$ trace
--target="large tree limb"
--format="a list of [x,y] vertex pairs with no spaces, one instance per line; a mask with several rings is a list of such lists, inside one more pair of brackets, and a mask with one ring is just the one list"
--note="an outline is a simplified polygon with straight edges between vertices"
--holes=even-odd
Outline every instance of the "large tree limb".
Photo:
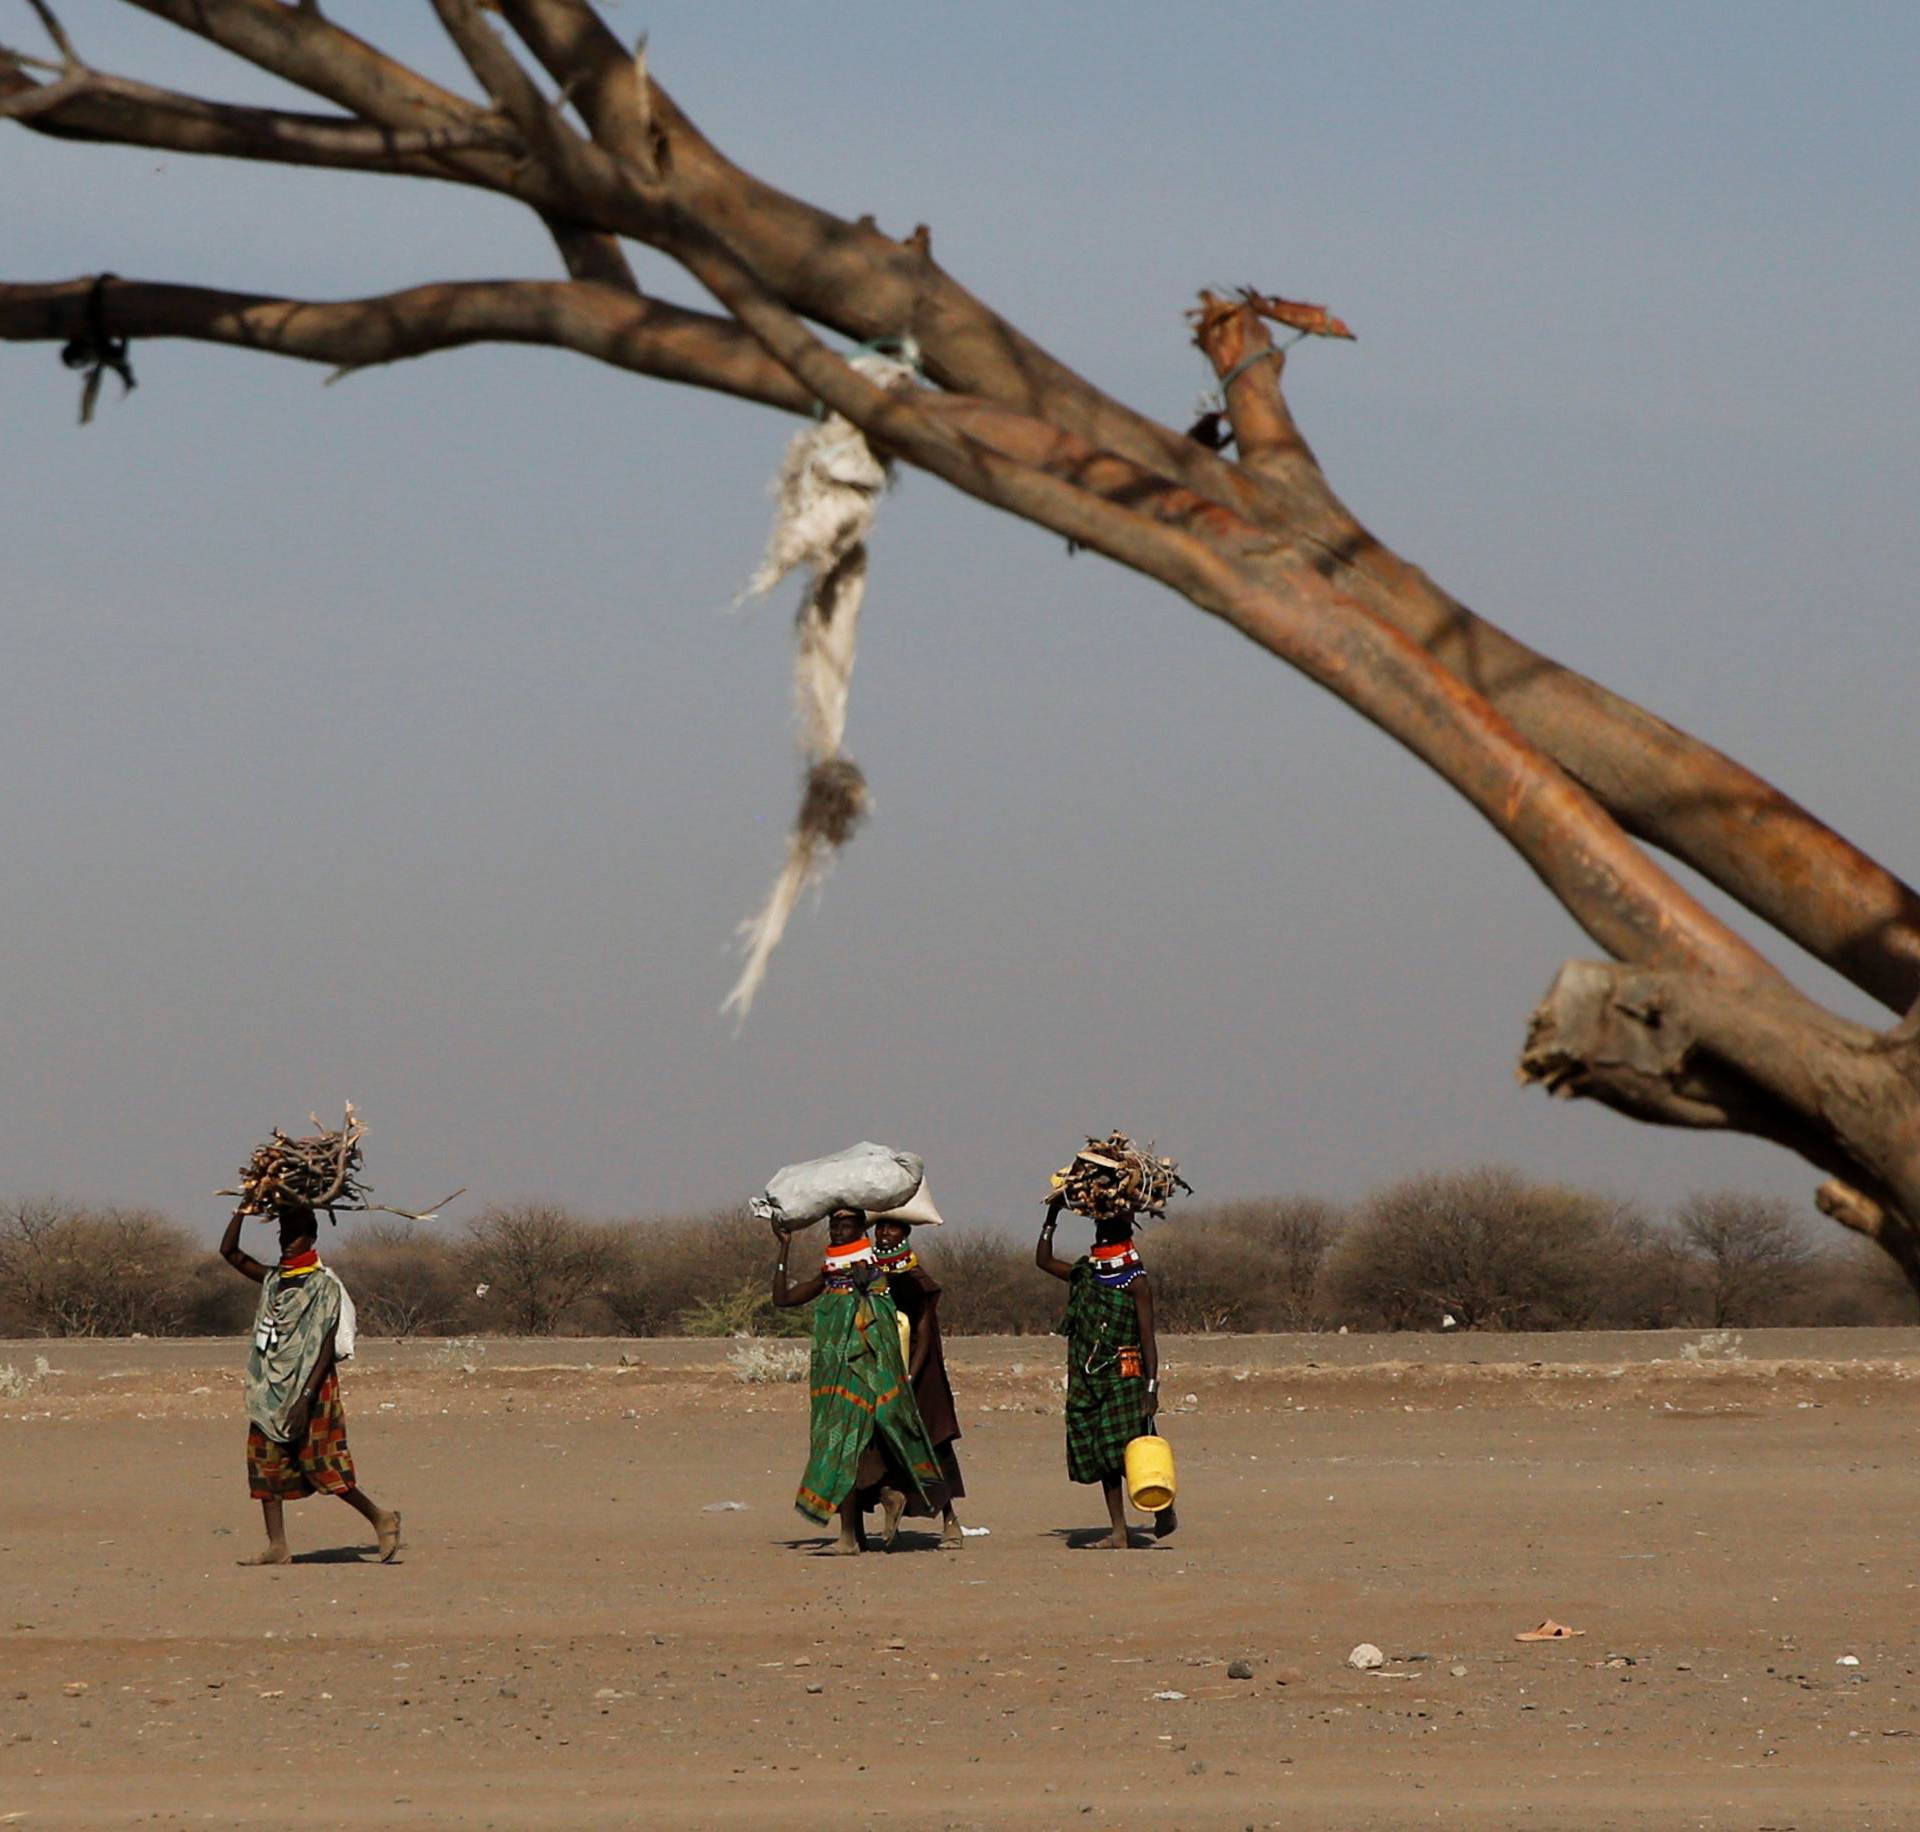
[[18,61],[0,50],[0,116],[31,122],[38,131],[60,137],[145,146],[186,153],[373,172],[444,178],[450,175],[436,155],[475,149],[512,152],[518,144],[502,122],[481,118],[466,124],[403,129],[384,128],[352,116],[331,116],[220,103],[89,69],[76,70],[44,83],[32,80]]
[[[128,85],[92,88],[68,45],[50,83],[36,83],[20,58],[0,59],[0,102],[41,130],[209,151],[454,178],[520,199],[541,214],[574,282],[483,282],[332,305],[116,284],[103,295],[108,335],[188,335],[357,367],[486,339],[560,345],[638,371],[796,409],[820,399],[887,449],[984,501],[1068,536],[1168,585],[1320,683],[1414,751],[1482,812],[1598,943],[1650,980],[1609,980],[1566,1002],[1532,1059],[1544,1078],[1666,1123],[1741,1127],[1774,1138],[1830,1168],[1863,1203],[1848,1223],[1892,1246],[1913,1240],[1920,1106],[1912,1037],[1851,1029],[1802,998],[1632,842],[1635,835],[1684,858],[1787,934],[1920,1024],[1920,897],[1756,776],[1477,619],[1373,538],[1336,498],[1289,414],[1262,314],[1300,325],[1298,309],[1253,295],[1203,306],[1201,340],[1219,372],[1243,459],[1234,464],[1103,394],[970,295],[932,262],[923,234],[899,242],[788,197],[725,161],[581,0],[498,0],[514,29],[561,90],[550,99],[470,0],[432,0],[490,103],[481,106],[428,81],[306,7],[272,0],[132,0],[350,112],[351,120],[229,108]],[[859,338],[911,333],[940,392],[879,390],[824,345],[805,319]],[[0,289],[0,337],[97,332],[82,283]],[[640,299],[619,236],[660,248],[709,288],[730,319]]]
[[[673,148],[672,195],[689,213],[722,231],[772,290],[796,311],[861,338],[911,329],[926,353],[929,373],[949,388],[1004,402],[1172,479],[1315,553],[1343,592],[1413,638],[1494,704],[1525,736],[1585,786],[1633,834],[1667,850],[1896,1011],[1920,999],[1920,895],[1757,775],[1628,701],[1554,663],[1476,616],[1379,543],[1337,500],[1289,419],[1255,467],[1232,465],[1107,397],[976,301],[917,250],[788,197],[723,159],[657,84],[648,83],[647,117]],[[631,60],[590,9],[569,0],[503,0],[503,11],[557,80],[578,82],[574,94],[591,129],[616,144],[634,120]]]
[[[816,395],[881,441],[975,495],[1095,548],[1175,587],[1339,695],[1441,772],[1508,838],[1599,944],[1627,958],[1707,969],[1736,980],[1769,979],[1772,969],[1626,841],[1598,808],[1471,692],[1396,631],[1346,604],[1322,576],[1300,564],[1283,593],[1250,580],[1217,549],[1258,545],[1261,534],[1208,502],[992,404],[955,402],[943,408],[876,388],[825,347],[717,245],[701,256],[699,273],[766,349],[755,363],[729,323],[580,283],[492,282],[420,288],[374,300],[318,305],[195,289],[116,283],[109,297],[115,334],[194,336],[353,368],[486,340],[556,343],[640,371],[794,408]],[[63,337],[82,321],[88,282],[0,289],[0,337]]]
[[[1251,304],[1203,298],[1197,340],[1221,375],[1235,378],[1226,405],[1248,465],[1284,489],[1286,527],[1324,554],[1330,577],[1486,696],[1524,734],[1586,787],[1630,833],[1680,858],[1775,928],[1896,1012],[1920,1001],[1920,894],[1758,775],[1622,697],[1541,655],[1460,605],[1420,571],[1386,549],[1337,501],[1285,405],[1278,354],[1267,331]],[[1255,508],[1250,519],[1272,526],[1271,512]]]
[[1838,1180],[1821,1191],[1821,1208],[1885,1248],[1920,1286],[1920,1051],[1893,1032],[1877,1033],[1827,1012],[1782,983],[1736,991],[1705,976],[1578,960],[1565,965],[1532,1016],[1519,1070],[1521,1081],[1538,1083],[1560,1098],[1592,1098],[1646,1123],[1744,1132],[1787,1147]]
[[[1314,554],[1347,597],[1405,631],[1484,695],[1530,740],[1590,790],[1629,832],[1669,851],[1896,1011],[1920,999],[1920,896],[1758,776],[1623,699],[1562,668],[1473,615],[1375,540],[1338,502],[1301,443],[1299,464],[1233,465],[1102,394],[958,287],[919,248],[836,218],[762,184],[721,157],[588,9],[569,0],[505,0],[508,17],[614,153],[643,133],[672,148],[672,194],[696,218],[722,226],[775,291],[799,311],[861,338],[911,328],[927,353],[929,372],[948,386],[1015,406],[1210,497]],[[367,114],[390,129],[474,120],[473,107],[313,13],[264,0],[132,0],[277,74]],[[587,226],[659,240],[659,217],[596,166],[584,200],[534,167],[477,149],[431,161],[432,172],[508,191],[550,214],[577,214]]]
[[433,82],[323,16],[317,9],[288,6],[281,0],[127,0],[132,5],[212,43],[251,64],[365,118],[395,128],[465,125],[477,112],[471,102]]
[[1392,627],[1360,612],[1311,567],[1297,562],[1284,591],[1250,578],[1189,529],[1154,521],[1078,480],[1018,465],[923,411],[915,390],[880,389],[825,346],[743,262],[699,225],[684,226],[686,264],[783,367],[876,441],[980,499],[1065,535],[1159,580],[1227,621],[1331,691],[1436,769],[1503,834],[1594,940],[1624,958],[1704,970],[1736,983],[1764,983],[1776,977],[1770,964],[1656,867],[1581,789],[1530,746],[1483,700]]
[[[645,298],[619,286],[564,281],[502,281],[435,284],[361,300],[316,302],[161,283],[115,280],[106,292],[107,323],[115,336],[201,340],[350,369],[381,365],[487,341],[563,347],[636,373],[722,392],[790,412],[807,413],[814,398],[738,328],[726,320]],[[0,285],[0,341],[64,341],[84,330],[91,277],[43,285]]]

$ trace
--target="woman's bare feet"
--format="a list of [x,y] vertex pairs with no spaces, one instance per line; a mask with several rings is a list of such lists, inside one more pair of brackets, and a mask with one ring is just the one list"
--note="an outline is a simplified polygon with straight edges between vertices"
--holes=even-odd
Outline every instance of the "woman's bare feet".
[[958,1551],[964,1549],[964,1539],[959,1521],[950,1510],[945,1517],[941,1539],[942,1550]]
[[1123,1530],[1111,1533],[1092,1543],[1092,1549],[1117,1550],[1132,1549],[1132,1541],[1129,1533]]
[[239,1566],[250,1567],[284,1565],[291,1562],[291,1555],[286,1543],[270,1543],[264,1550],[256,1554],[235,1560]]
[[1153,1530],[1156,1539],[1163,1539],[1171,1535],[1178,1527],[1178,1517],[1174,1507],[1170,1506],[1155,1513]]
[[830,1550],[834,1556],[854,1556],[866,1551],[867,1545],[861,1510],[856,1496],[850,1496],[839,1505],[838,1514],[840,1529],[838,1540]]
[[882,1489],[881,1494],[881,1506],[882,1518],[881,1541],[883,1549],[891,1550],[897,1536],[899,1522],[906,1506],[906,1498],[903,1492],[895,1489]]
[[379,1562],[392,1562],[400,1548],[401,1540],[402,1514],[399,1510],[377,1513],[373,1524],[376,1526]]

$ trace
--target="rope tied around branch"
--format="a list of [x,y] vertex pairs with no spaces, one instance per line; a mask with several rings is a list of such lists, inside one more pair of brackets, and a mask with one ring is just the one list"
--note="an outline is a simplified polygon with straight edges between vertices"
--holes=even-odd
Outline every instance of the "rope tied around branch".
[[83,426],[91,422],[105,372],[111,370],[121,380],[124,399],[137,385],[130,361],[130,339],[112,337],[106,326],[104,295],[106,284],[118,276],[103,272],[95,278],[87,296],[85,328],[68,341],[61,350],[62,364],[71,371],[87,371],[81,394],[78,423]]

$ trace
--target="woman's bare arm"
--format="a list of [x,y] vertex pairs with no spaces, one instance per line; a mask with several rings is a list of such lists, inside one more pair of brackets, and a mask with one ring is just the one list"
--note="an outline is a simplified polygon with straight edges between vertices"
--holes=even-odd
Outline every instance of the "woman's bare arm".
[[1053,1252],[1054,1233],[1060,1211],[1065,1206],[1064,1198],[1057,1196],[1049,1201],[1035,1250],[1035,1265],[1041,1270],[1063,1281],[1069,1280],[1072,1272],[1072,1263],[1060,1260]]
[[219,1248],[220,1255],[241,1274],[256,1283],[262,1283],[270,1268],[245,1252],[239,1245],[241,1227],[248,1213],[245,1209],[236,1209],[230,1218]]
[[1143,1273],[1134,1278],[1128,1288],[1133,1296],[1141,1339],[1142,1370],[1146,1385],[1143,1413],[1149,1421],[1156,1415],[1158,1404],[1158,1361],[1152,1290],[1147,1276]]
[[797,1307],[820,1295],[825,1286],[824,1271],[796,1284],[789,1284],[787,1264],[791,1243],[791,1233],[775,1224],[774,1230],[778,1243],[778,1256],[772,1276],[770,1295],[772,1303],[781,1308]]

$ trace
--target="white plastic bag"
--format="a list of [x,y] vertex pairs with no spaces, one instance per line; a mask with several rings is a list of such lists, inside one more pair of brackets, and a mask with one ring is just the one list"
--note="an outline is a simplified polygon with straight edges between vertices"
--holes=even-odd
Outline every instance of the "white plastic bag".
[[769,1181],[764,1194],[751,1202],[752,1213],[763,1219],[779,1219],[796,1228],[816,1222],[843,1206],[871,1212],[896,1208],[910,1201],[924,1181],[924,1161],[916,1155],[865,1141],[845,1150],[820,1159],[784,1167]]

